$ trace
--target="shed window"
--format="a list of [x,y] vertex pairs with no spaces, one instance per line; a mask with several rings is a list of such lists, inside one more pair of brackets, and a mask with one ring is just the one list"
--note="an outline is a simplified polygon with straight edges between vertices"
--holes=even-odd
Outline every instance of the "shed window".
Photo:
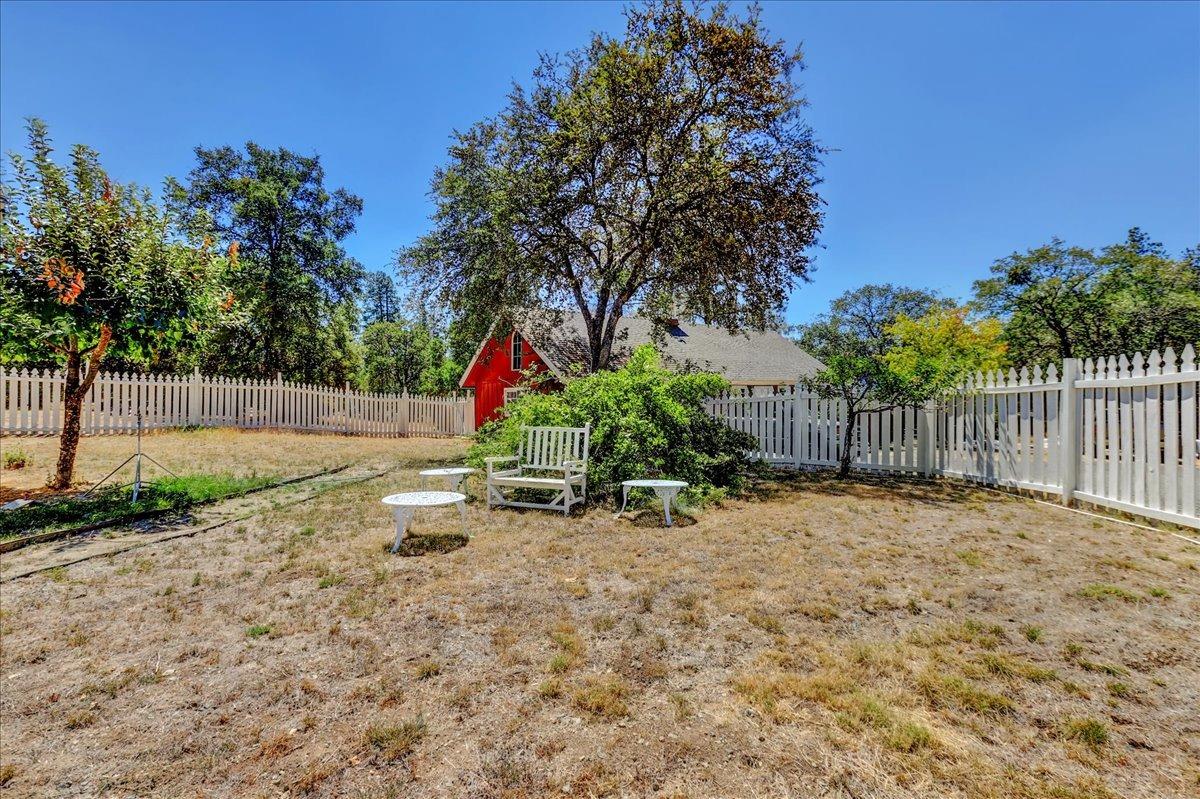
[[515,371],[521,371],[522,367],[522,344],[523,340],[519,332],[514,330],[512,334],[511,359],[511,368]]

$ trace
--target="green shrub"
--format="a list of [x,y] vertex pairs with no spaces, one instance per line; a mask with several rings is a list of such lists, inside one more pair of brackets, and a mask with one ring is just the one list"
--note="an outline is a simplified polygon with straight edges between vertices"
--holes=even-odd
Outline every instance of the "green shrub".
[[687,499],[698,502],[713,498],[714,490],[739,486],[746,463],[743,452],[753,446],[753,439],[712,418],[703,407],[704,401],[728,389],[730,384],[718,374],[699,372],[676,373],[663,368],[652,345],[637,348],[623,368],[569,380],[563,391],[554,393],[528,392],[506,405],[504,417],[481,428],[467,458],[471,466],[482,467],[486,456],[516,454],[522,425],[581,427],[590,422],[591,432],[587,490],[591,496],[602,497],[617,494],[622,480],[652,477],[685,480],[692,486]]
[[3,458],[3,468],[6,470],[16,470],[25,468],[29,463],[30,459],[27,453],[20,448],[15,448],[4,453]]

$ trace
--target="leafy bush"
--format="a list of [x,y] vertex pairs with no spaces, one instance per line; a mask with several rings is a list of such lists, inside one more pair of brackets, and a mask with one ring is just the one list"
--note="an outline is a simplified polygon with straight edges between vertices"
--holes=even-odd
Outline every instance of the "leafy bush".
[[17,448],[4,453],[3,458],[3,468],[6,470],[15,470],[25,468],[29,463],[30,458],[22,449]]
[[582,427],[591,424],[588,482],[589,495],[601,497],[618,493],[622,480],[655,477],[688,481],[691,500],[704,500],[739,485],[745,461],[743,452],[754,444],[749,435],[732,430],[705,411],[703,401],[729,388],[729,383],[718,374],[699,372],[677,373],[664,369],[653,346],[638,347],[624,367],[570,380],[560,393],[527,392],[505,406],[505,417],[481,427],[467,461],[482,468],[486,456],[516,454],[522,425]]

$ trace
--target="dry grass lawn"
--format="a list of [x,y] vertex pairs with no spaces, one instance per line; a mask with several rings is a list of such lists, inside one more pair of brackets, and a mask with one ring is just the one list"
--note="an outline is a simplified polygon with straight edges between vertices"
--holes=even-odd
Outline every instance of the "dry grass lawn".
[[[470,510],[473,539],[464,547],[403,558],[386,552],[393,529],[378,497],[415,486],[417,467],[460,459],[466,443],[203,431],[151,436],[146,449],[174,469],[295,474],[350,461],[399,467],[393,472],[228,527],[5,583],[0,590],[0,780],[6,796],[643,797],[1193,797],[1200,794],[1200,548],[1168,535],[1099,521],[1003,495],[954,486],[787,478],[663,531],[649,511],[619,521],[602,505],[567,519],[549,513]],[[34,487],[52,464],[54,441],[24,441],[30,470],[2,473],[6,489]],[[84,441],[80,473],[94,480],[133,443],[115,438]],[[453,509],[417,516],[418,535],[457,532]]]

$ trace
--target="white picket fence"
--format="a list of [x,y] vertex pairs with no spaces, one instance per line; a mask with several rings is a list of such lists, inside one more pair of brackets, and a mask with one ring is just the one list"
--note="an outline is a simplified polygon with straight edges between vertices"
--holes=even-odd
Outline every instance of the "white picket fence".
[[[258,381],[206,376],[144,375],[100,372],[82,408],[82,433],[91,435],[135,432],[140,412],[144,429],[196,426],[222,426],[244,428],[268,428],[390,437],[417,436],[431,437],[469,435],[474,432],[474,397],[466,395],[444,397],[400,394],[376,394],[280,381]],[[66,378],[58,370],[0,370],[0,428],[5,434],[28,435],[56,434],[61,431],[62,398]]]
[[[977,375],[941,402],[924,408],[897,408],[861,414],[850,444],[855,469],[951,476],[987,484],[1058,494],[1066,503],[1078,500],[1193,527],[1200,527],[1200,452],[1198,402],[1200,379],[1194,346],[1188,344],[1180,359],[1172,350],[1086,361],[1066,360],[1063,365]],[[769,463],[797,467],[833,467],[840,461],[846,411],[845,404],[793,389],[773,396],[728,396],[708,401],[709,411],[735,429],[751,434],[757,443],[749,456]]]

